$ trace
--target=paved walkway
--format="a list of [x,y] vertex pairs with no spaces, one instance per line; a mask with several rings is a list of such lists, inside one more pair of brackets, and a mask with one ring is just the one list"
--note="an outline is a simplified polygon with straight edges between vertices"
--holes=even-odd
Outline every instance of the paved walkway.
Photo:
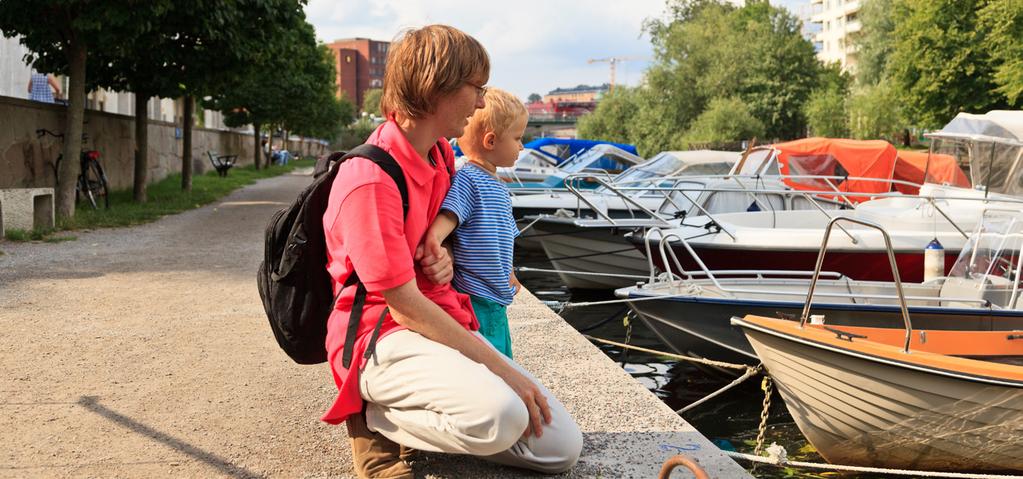
[[[266,180],[238,191],[216,204],[163,219],[145,226],[77,233],[78,240],[61,244],[0,242],[0,364],[4,365],[0,383],[0,477],[352,477],[345,428],[328,426],[317,419],[336,394],[326,365],[296,366],[275,346],[255,288],[255,270],[262,254],[263,228],[272,211],[291,201],[310,178],[289,175]],[[706,465],[713,477],[746,477],[744,472],[577,333],[528,294],[522,294],[512,311],[517,358],[561,397],[587,434],[584,458],[567,477],[651,477],[675,447],[688,449]],[[516,477],[532,475],[457,456],[425,455],[414,467],[424,477]]]

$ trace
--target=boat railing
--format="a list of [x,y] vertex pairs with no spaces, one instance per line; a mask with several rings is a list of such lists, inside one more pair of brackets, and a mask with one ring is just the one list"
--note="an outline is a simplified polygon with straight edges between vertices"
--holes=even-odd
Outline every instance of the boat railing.
[[808,319],[818,279],[819,279],[824,258],[832,229],[838,222],[847,222],[878,230],[883,237],[892,272],[894,284],[896,288],[906,332],[903,351],[908,354],[912,332],[912,326],[893,248],[890,236],[886,230],[878,224],[860,219],[845,217],[836,217],[829,222],[825,230],[821,246],[808,290],[803,310],[800,319],[800,328],[804,327]]
[[[680,282],[698,280],[702,278],[711,281],[717,290],[732,297],[754,294],[768,296],[784,296],[793,297],[806,295],[793,291],[786,291],[729,287],[722,282],[728,276],[740,276],[744,279],[763,279],[780,276],[790,278],[811,277],[810,290],[814,288],[817,282],[811,278],[825,278],[840,281],[844,279],[848,288],[851,279],[838,272],[820,270],[820,265],[812,271],[806,270],[710,270],[685,239],[673,233],[665,233],[659,228],[651,228],[648,234],[661,236],[657,252],[667,270],[660,279],[657,275],[657,269],[653,262],[649,241],[645,242],[649,271],[647,287],[655,287],[665,281],[671,291],[677,290],[676,279]],[[990,306],[990,301],[982,298],[923,296],[898,294],[850,293],[832,292],[818,292],[813,296],[820,297],[843,298],[854,300],[880,300],[885,301],[901,299],[924,302],[932,302],[953,301],[959,303],[975,303],[981,306]],[[690,271],[683,268],[673,248],[666,247],[669,240],[676,240],[682,243],[688,253],[700,267],[700,271]],[[901,282],[897,288],[901,294]],[[673,273],[677,270],[682,276]],[[835,218],[834,222],[843,218]],[[855,223],[863,223],[856,219]],[[676,270],[671,270],[673,264]]]

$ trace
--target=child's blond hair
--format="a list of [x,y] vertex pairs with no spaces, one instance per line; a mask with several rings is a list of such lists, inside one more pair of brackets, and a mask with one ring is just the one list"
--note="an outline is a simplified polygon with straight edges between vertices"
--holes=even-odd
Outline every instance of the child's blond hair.
[[485,107],[475,111],[464,131],[463,135],[458,139],[459,145],[474,150],[480,146],[487,132],[493,132],[498,136],[503,135],[515,120],[524,116],[528,116],[528,111],[522,102],[512,94],[504,90],[492,87],[487,89],[485,100]]
[[420,119],[433,112],[436,101],[440,96],[451,93],[471,81],[486,83],[490,70],[489,55],[478,41],[464,32],[446,25],[431,25],[406,31],[390,46],[386,64],[381,102],[382,113],[386,116],[400,114],[407,118]]

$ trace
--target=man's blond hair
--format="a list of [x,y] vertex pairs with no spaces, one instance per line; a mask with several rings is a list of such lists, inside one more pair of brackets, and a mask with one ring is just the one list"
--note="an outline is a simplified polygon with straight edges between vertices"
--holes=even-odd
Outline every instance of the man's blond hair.
[[381,101],[381,110],[386,117],[397,113],[407,118],[420,119],[433,112],[438,97],[454,92],[468,82],[486,83],[490,70],[489,56],[481,44],[474,38],[456,28],[445,25],[430,25],[421,28],[405,31],[390,47],[387,59]]
[[471,118],[463,134],[459,139],[459,144],[474,150],[482,144],[483,138],[487,132],[493,132],[500,138],[517,119],[528,116],[528,111],[522,102],[512,94],[504,90],[490,87],[487,91],[485,98],[485,107],[476,111]]

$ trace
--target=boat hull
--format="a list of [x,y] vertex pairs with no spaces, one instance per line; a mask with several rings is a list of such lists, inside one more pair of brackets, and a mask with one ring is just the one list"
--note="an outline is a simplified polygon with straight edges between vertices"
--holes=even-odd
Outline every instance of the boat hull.
[[613,289],[634,285],[648,277],[650,268],[647,259],[632,247],[630,243],[621,236],[615,228],[605,227],[580,227],[569,221],[559,221],[541,220],[532,227],[555,270],[571,272],[596,273],[592,275],[558,273],[564,284],[573,289]]
[[[683,296],[671,298],[628,302],[630,306],[644,323],[668,346],[677,353],[709,359],[751,365],[757,365],[760,361],[742,330],[730,324],[730,317],[748,314],[776,318],[782,316],[797,318],[801,315],[803,306],[799,301],[769,301]],[[991,330],[1010,331],[1023,329],[1023,313],[1016,311],[993,312],[988,309],[961,309],[911,306],[909,310],[915,328],[933,330]],[[890,328],[902,328],[903,322],[899,308],[894,305],[864,305],[815,302],[811,313],[824,315],[826,324],[836,326],[856,326]],[[637,299],[645,296],[631,295]]]
[[844,353],[840,349],[797,340],[751,328],[745,328],[751,344],[773,378],[789,412],[802,432],[827,461],[838,464],[940,471],[998,471],[1023,470],[1023,391],[1020,387],[985,384],[908,367],[900,363]]
[[[777,248],[750,250],[695,244],[690,244],[706,266],[712,270],[789,270],[810,271],[814,270],[819,252],[819,244],[813,248],[801,249]],[[893,281],[888,255],[884,248],[859,251],[837,251],[829,250],[824,259],[822,270],[837,272],[851,278],[860,280]],[[922,248],[918,251],[903,251],[894,253],[902,282],[923,282],[924,257]],[[701,268],[681,244],[672,244],[672,249],[684,269],[697,272]],[[959,249],[945,252],[945,275],[950,271],[959,254]],[[656,253],[653,259],[658,268],[665,269],[662,259]],[[672,269],[678,274],[677,268],[672,264]],[[641,241],[636,247],[644,248]]]

